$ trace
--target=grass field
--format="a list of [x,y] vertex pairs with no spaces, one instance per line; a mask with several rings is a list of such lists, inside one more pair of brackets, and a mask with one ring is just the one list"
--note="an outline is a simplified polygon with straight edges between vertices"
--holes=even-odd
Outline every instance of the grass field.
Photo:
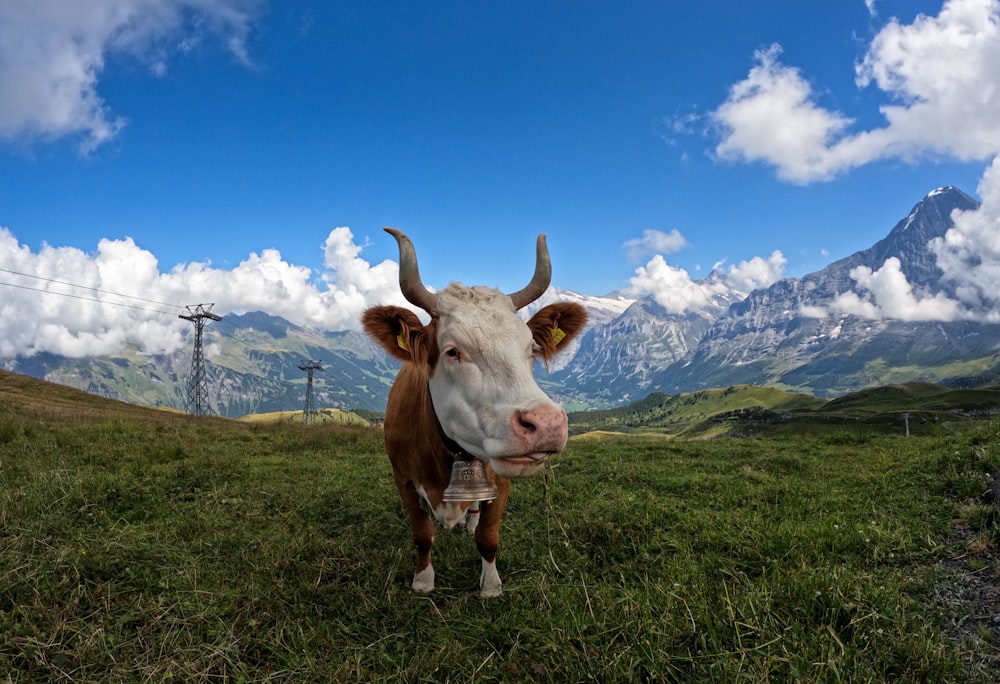
[[410,593],[413,552],[378,430],[325,425],[257,424],[185,417],[28,388],[0,393],[0,682],[356,682],[621,681],[990,682],[998,679],[1000,658],[997,545],[1000,540],[993,511],[978,502],[988,471],[1000,469],[1000,439],[996,422],[970,423],[950,434],[907,439],[845,432],[807,438],[688,440],[592,435],[575,438],[544,478],[515,482],[502,530],[499,566],[506,593],[495,601],[477,598],[479,559],[465,532],[440,532],[436,545],[437,590],[428,597]]

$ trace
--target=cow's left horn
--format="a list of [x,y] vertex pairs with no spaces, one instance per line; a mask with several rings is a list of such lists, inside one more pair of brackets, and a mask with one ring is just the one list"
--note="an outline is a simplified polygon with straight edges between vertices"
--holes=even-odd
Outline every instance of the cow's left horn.
[[516,310],[526,306],[540,297],[549,286],[551,279],[551,262],[546,243],[546,237],[544,233],[538,236],[536,246],[536,263],[535,272],[532,279],[526,287],[510,295],[512,301]]
[[406,234],[395,228],[385,226],[384,230],[395,238],[398,244],[400,257],[399,264],[399,277],[401,290],[405,298],[411,303],[427,312],[432,314],[436,304],[436,296],[423,285],[419,273],[415,249],[411,241]]

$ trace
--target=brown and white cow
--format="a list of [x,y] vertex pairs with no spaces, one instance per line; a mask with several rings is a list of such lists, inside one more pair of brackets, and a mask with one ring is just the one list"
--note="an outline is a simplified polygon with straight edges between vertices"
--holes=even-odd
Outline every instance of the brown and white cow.
[[[422,594],[434,590],[434,570],[430,559],[435,530],[430,512],[449,529],[464,524],[475,536],[476,547],[481,556],[480,596],[489,597],[501,594],[501,582],[495,565],[501,517],[507,501],[511,478],[529,476],[539,471],[548,456],[565,448],[567,440],[566,412],[539,388],[532,375],[533,359],[551,360],[584,326],[588,314],[581,305],[560,302],[542,308],[526,324],[515,312],[540,297],[551,282],[551,265],[544,234],[537,238],[535,274],[527,287],[509,296],[492,287],[468,287],[455,283],[434,294],[421,283],[413,244],[402,231],[386,228],[397,240],[400,253],[400,287],[407,300],[431,315],[425,326],[411,310],[392,306],[372,307],[363,314],[362,323],[368,334],[403,364],[389,394],[384,424],[386,449],[392,465],[396,486],[409,515],[417,557],[411,589]],[[494,501],[443,502],[443,492],[449,483],[453,461],[470,455],[480,459],[498,493]]]

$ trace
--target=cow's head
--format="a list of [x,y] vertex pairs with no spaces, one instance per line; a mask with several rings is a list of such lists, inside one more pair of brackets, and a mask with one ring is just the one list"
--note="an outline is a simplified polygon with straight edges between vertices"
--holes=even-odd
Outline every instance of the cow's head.
[[367,310],[362,318],[365,331],[394,357],[426,368],[433,409],[443,433],[467,452],[491,463],[496,473],[508,477],[526,476],[536,472],[549,454],[563,450],[567,440],[566,412],[539,388],[532,375],[533,359],[551,360],[583,328],[588,314],[582,306],[570,302],[545,306],[526,323],[514,312],[541,297],[551,280],[551,266],[544,234],[538,237],[535,275],[525,288],[509,296],[491,287],[468,287],[453,283],[439,293],[431,293],[420,280],[414,246],[407,236],[394,228],[385,228],[398,241],[400,253],[400,285],[406,300],[430,314],[432,320],[425,327],[411,310],[384,305]]

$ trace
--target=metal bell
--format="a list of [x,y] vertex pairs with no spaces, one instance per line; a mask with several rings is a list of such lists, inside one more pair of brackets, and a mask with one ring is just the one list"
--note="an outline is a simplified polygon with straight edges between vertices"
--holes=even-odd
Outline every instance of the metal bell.
[[443,502],[456,502],[493,501],[499,493],[488,479],[482,461],[476,458],[469,460],[456,459],[453,463],[450,482],[443,494]]

